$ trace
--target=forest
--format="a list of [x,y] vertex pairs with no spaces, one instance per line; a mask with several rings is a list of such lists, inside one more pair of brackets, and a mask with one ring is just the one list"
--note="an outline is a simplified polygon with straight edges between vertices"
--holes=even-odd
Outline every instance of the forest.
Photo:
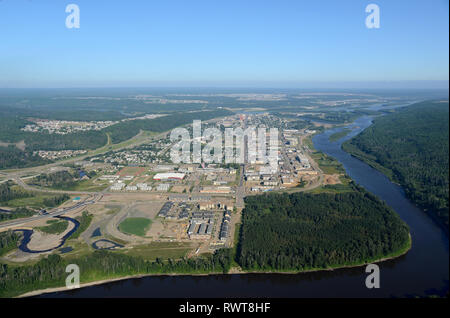
[[[9,181],[0,184],[0,202],[2,206],[10,206],[10,201],[15,199],[30,198],[30,205],[33,206],[36,204],[42,208],[51,208],[59,205],[66,201],[70,198],[67,194],[63,194],[47,195],[42,197],[42,203],[36,203],[34,199],[40,196],[40,194],[36,192],[26,190],[16,185],[15,186],[13,182]],[[0,222],[20,218],[33,216],[36,212],[23,206],[17,207],[9,212],[0,213]]]
[[309,193],[277,194],[270,194],[246,197],[236,259],[243,269],[253,271],[298,271],[331,268],[349,265],[356,265],[403,253],[409,248],[409,229],[396,213],[376,197],[355,185],[354,191],[342,193],[327,193],[313,194]]
[[45,187],[56,188],[60,189],[72,187],[76,184],[75,179],[75,175],[74,175],[68,171],[62,170],[64,171],[59,171],[47,174],[42,174],[37,176],[32,179],[31,183],[38,186]]
[[5,221],[11,220],[19,218],[32,217],[35,213],[36,212],[27,208],[21,207],[22,208],[17,208],[8,213],[0,213],[0,222]]
[[449,102],[427,101],[403,108],[393,113],[375,119],[373,124],[357,136],[343,144],[343,149],[351,154],[383,172],[392,180],[400,184],[404,189],[407,196],[414,202],[436,217],[448,228],[449,213]]
[[232,249],[219,249],[214,254],[188,259],[184,258],[176,261],[171,259],[166,260],[158,259],[154,261],[147,261],[139,257],[134,257],[107,251],[95,251],[90,254],[73,259],[66,259],[56,254],[52,254],[32,265],[16,266],[0,263],[0,297],[10,297],[22,294],[29,291],[46,288],[64,286],[67,275],[65,269],[68,264],[77,264],[81,270],[80,282],[84,283],[97,280],[141,274],[196,273],[225,273],[230,270],[232,258]]
[[10,231],[0,232],[0,256],[2,256],[9,252],[17,247],[22,237],[22,235],[9,230]]
[[0,202],[4,202],[15,199],[20,198],[32,197],[32,193],[23,189],[18,187],[14,187],[14,183],[10,181],[6,181],[8,182],[1,183],[0,186]]

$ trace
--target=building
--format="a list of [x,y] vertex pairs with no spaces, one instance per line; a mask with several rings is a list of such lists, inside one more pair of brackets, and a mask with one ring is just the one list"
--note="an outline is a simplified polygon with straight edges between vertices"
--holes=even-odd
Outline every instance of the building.
[[113,184],[110,188],[110,190],[115,191],[121,191],[125,186],[125,184],[123,183],[117,183]]
[[216,205],[212,202],[200,202],[199,205],[199,209],[201,210],[205,210],[212,209],[216,208]]
[[137,188],[142,191],[149,191],[153,188],[152,187],[147,185],[147,183],[139,183],[135,185],[137,186]]
[[170,201],[165,203],[164,204],[161,208],[158,214],[158,216],[165,217],[163,218],[167,217],[168,214],[173,205],[173,202]]
[[178,166],[174,165],[156,165],[158,166],[154,167],[153,171],[157,172],[162,171],[168,171],[173,170]]
[[200,189],[200,193],[212,193],[223,194],[227,194],[231,192],[231,187],[227,186],[219,186],[217,187],[203,187],[201,191]]
[[182,180],[185,178],[185,174],[183,173],[158,173],[152,178],[155,180]]
[[188,229],[188,235],[192,235],[194,233],[196,226],[196,224],[195,223],[191,223]]
[[157,186],[157,191],[168,191],[170,187],[170,184],[161,184]]

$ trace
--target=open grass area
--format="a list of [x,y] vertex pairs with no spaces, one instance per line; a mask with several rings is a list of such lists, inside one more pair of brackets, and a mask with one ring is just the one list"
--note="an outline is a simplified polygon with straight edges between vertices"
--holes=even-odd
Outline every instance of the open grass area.
[[321,152],[317,152],[317,151],[313,153],[312,152],[311,156],[314,161],[316,161],[322,171],[326,174],[334,174],[345,173],[345,171],[340,162],[333,158],[328,156]]
[[136,256],[141,257],[147,260],[155,260],[156,258],[167,259],[169,258],[174,259],[179,259],[187,255],[188,252],[193,249],[192,243],[186,242],[151,242],[153,243],[140,245],[134,247],[126,250],[122,253],[132,256]]
[[35,192],[33,196],[23,198],[19,198],[7,201],[8,202],[1,203],[5,206],[12,208],[28,207],[34,209],[39,209],[47,207],[43,200],[48,200],[54,198],[55,198],[55,194],[47,194],[43,193]]
[[131,234],[144,237],[146,233],[150,227],[151,223],[151,220],[146,218],[136,217],[131,217],[133,218],[128,218],[123,221],[119,224],[119,230],[124,233],[129,234]]
[[64,232],[67,229],[68,225],[68,221],[66,220],[48,220],[46,226],[38,227],[36,229],[42,232],[50,234],[60,234]]
[[106,181],[102,181],[91,179],[87,180],[85,180],[77,181],[74,186],[69,186],[65,187],[55,188],[56,190],[75,191],[87,191],[98,192],[103,190],[107,188],[110,184]]

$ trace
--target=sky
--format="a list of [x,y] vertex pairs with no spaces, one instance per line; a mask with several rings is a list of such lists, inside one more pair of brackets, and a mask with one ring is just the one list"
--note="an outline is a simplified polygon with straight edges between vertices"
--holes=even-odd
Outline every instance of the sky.
[[[448,87],[449,71],[449,0],[394,0],[380,1],[348,0],[313,1],[291,0],[209,0],[205,1],[189,0],[126,0],[0,0],[0,87],[96,87],[171,86],[250,86],[273,87],[320,86],[367,87],[379,85],[406,87]],[[380,28],[367,29],[365,8],[372,2],[380,7]],[[80,28],[66,28],[66,6],[71,3],[78,5],[80,12]]]

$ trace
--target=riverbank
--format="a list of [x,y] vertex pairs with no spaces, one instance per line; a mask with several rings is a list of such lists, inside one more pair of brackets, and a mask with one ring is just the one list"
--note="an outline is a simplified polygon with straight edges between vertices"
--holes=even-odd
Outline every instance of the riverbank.
[[[327,268],[321,268],[309,269],[301,271],[246,271],[236,268],[231,268],[229,272],[225,274],[220,272],[212,273],[187,274],[183,273],[149,274],[139,274],[101,280],[83,283],[78,289],[110,283],[132,279],[149,277],[154,276],[189,276],[196,277],[218,275],[265,274],[273,274],[294,275],[305,274],[315,272],[325,272],[348,268],[355,268],[365,266],[374,263],[379,263],[394,259],[404,255],[412,248],[412,242],[411,235],[409,235],[409,239],[407,245],[397,252],[392,253],[380,259],[356,264],[336,266],[332,266]],[[66,287],[55,287],[53,288],[49,288],[28,292],[15,297],[20,298],[33,297],[45,294],[73,290]]]
[[399,183],[409,200],[431,217],[445,232],[448,237],[449,192],[449,172],[448,168],[449,162],[448,152],[449,110],[448,101],[438,102],[432,100],[418,103],[403,108],[375,119],[371,125],[356,135],[342,143],[342,150],[346,152],[384,174],[394,183]]
[[[393,183],[404,189],[403,185],[397,181],[392,172],[389,168],[385,167],[373,160],[367,157],[370,156],[364,152],[350,143],[350,139],[343,143],[342,144],[341,149],[353,157],[365,163],[371,167],[377,170],[383,174]],[[419,209],[430,218],[443,230],[447,237],[449,236],[449,227],[432,211],[426,211],[426,209],[418,204],[409,196],[405,194],[409,200]]]

